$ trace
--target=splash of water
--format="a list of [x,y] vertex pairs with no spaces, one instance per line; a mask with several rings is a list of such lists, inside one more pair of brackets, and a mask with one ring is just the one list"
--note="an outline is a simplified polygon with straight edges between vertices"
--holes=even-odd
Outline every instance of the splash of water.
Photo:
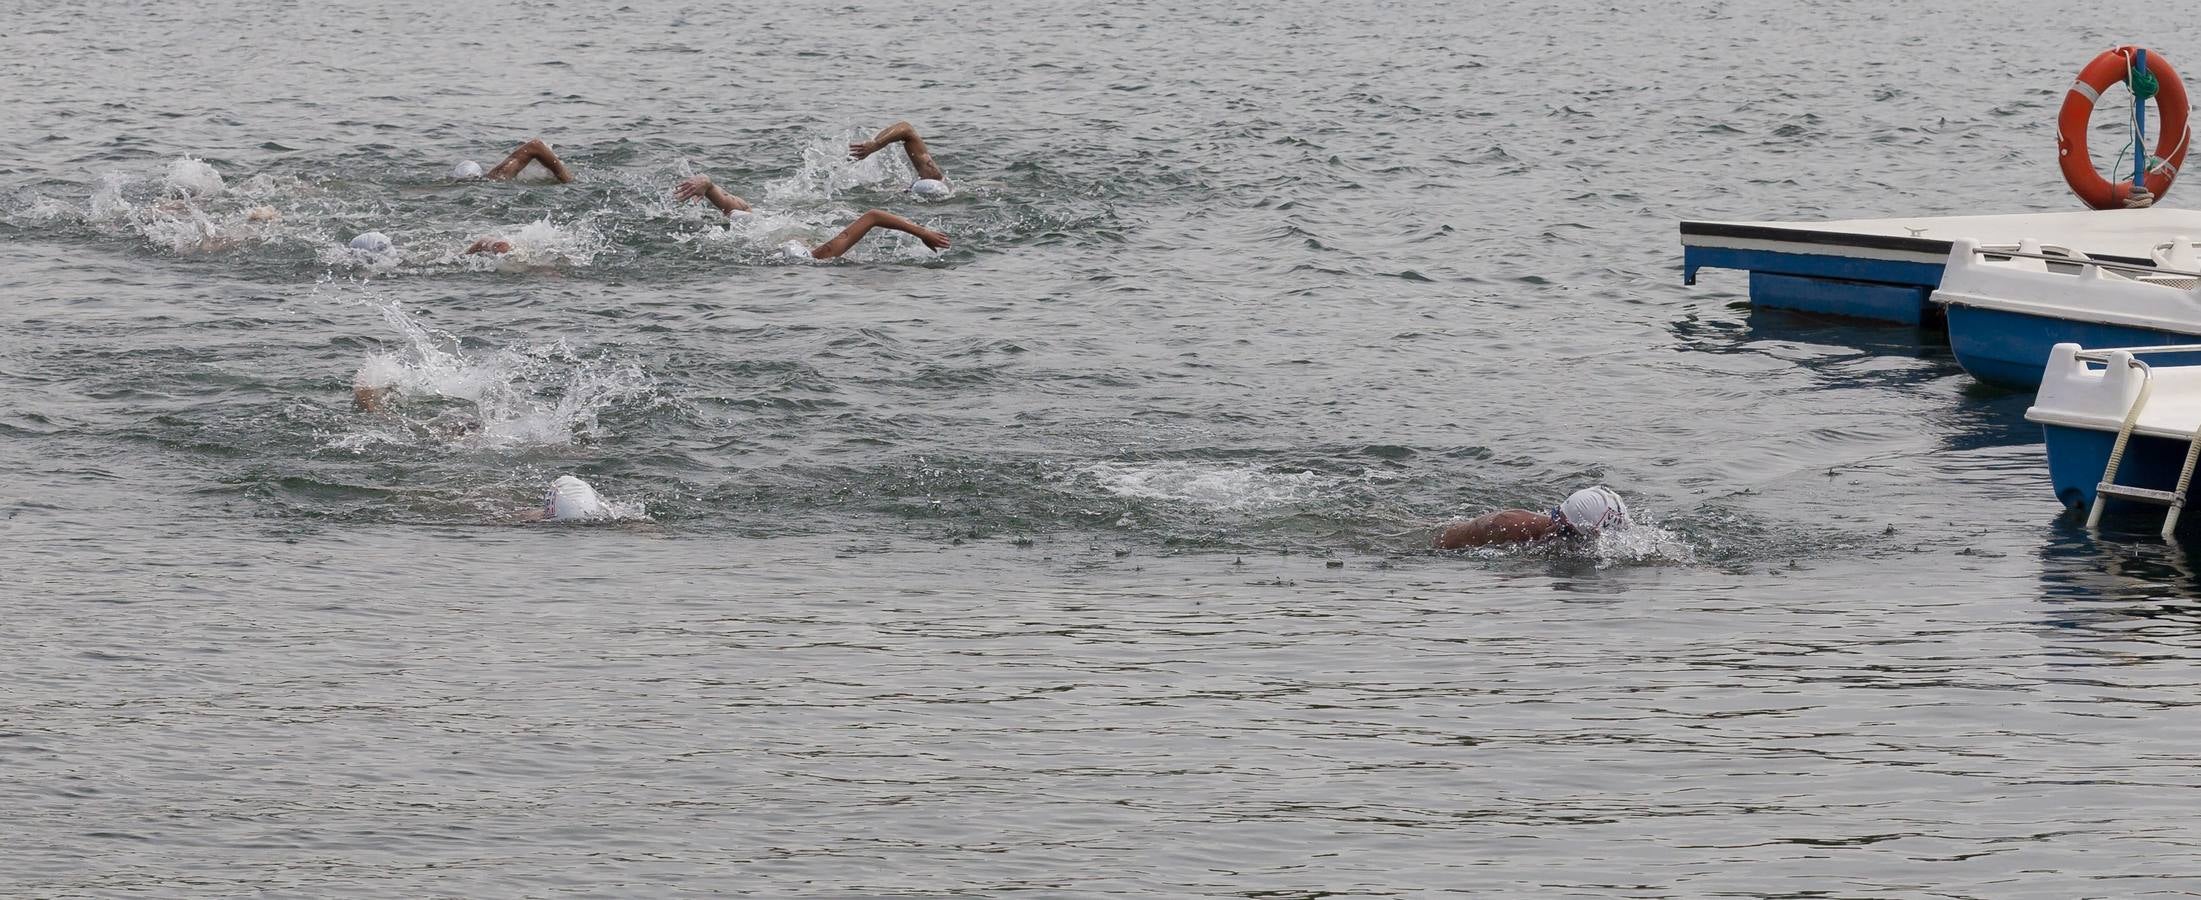
[[220,195],[226,187],[223,177],[213,166],[187,154],[171,164],[163,180],[164,192],[172,196],[188,199],[203,199]]
[[124,221],[136,207],[124,196],[128,178],[121,173],[110,172],[102,175],[99,183],[90,196],[88,204],[88,219],[98,222]]
[[1685,565],[1697,563],[1697,548],[1683,535],[1653,522],[1639,518],[1629,527],[1603,530],[1584,552],[1594,556],[1601,568],[1614,565],[1679,564]]
[[1641,517],[1639,512],[1630,527],[1605,529],[1589,540],[1549,540],[1527,543],[1502,543],[1445,552],[1451,554],[1493,560],[1525,557],[1586,562],[1599,569],[1621,566],[1693,565],[1698,563],[1698,547],[1682,533]]
[[[84,222],[131,231],[150,244],[173,253],[220,252],[272,239],[279,214],[269,207],[246,208],[234,203],[216,205],[228,189],[220,174],[209,164],[188,155],[173,161],[160,181],[159,195],[133,202],[132,193],[144,198],[149,189],[143,180],[135,182],[123,173],[105,173],[89,197],[81,216]],[[64,220],[74,212],[63,204],[44,204],[38,208],[43,220]]]
[[1115,496],[1185,505],[1208,510],[1232,512],[1253,512],[1318,503],[1337,498],[1349,479],[1310,471],[1280,472],[1252,466],[1228,466],[1176,461],[1145,463],[1099,463],[1079,469],[1074,475]]
[[[356,451],[366,444],[418,435],[471,450],[564,445],[605,435],[598,416],[618,404],[654,396],[657,383],[634,362],[604,355],[586,356],[574,352],[564,341],[502,349],[478,355],[465,352],[456,336],[428,327],[407,314],[397,301],[375,304],[399,341],[395,349],[368,355],[353,378],[355,387],[387,391],[404,427],[399,435],[370,424],[337,440],[337,446]],[[416,421],[403,416],[409,400],[459,402],[472,405],[471,416],[436,415]]]
[[916,179],[915,171],[903,153],[893,149],[883,150],[859,161],[849,159],[847,147],[848,143],[868,137],[867,133],[851,129],[840,133],[814,137],[799,148],[802,164],[793,174],[764,185],[763,198],[775,205],[831,202],[838,195],[857,188],[883,185],[904,186]]
[[473,265],[496,268],[557,266],[586,267],[610,246],[609,239],[590,222],[583,220],[561,225],[546,217],[496,234],[477,236],[500,238],[510,243],[512,250],[500,255],[454,253],[452,258],[472,261]]

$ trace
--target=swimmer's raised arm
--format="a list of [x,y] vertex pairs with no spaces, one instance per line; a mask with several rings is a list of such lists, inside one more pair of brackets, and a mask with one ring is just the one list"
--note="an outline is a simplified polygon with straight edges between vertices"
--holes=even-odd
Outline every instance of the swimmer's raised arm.
[[911,234],[935,251],[947,248],[951,242],[945,234],[919,225],[901,216],[881,210],[873,209],[865,213],[835,237],[812,250],[811,257],[818,259],[832,259],[843,255],[874,228],[886,228]]
[[707,175],[697,175],[679,182],[672,192],[677,200],[684,201],[700,197],[709,201],[723,213],[730,215],[737,211],[746,212],[752,209],[744,200],[713,183]]
[[504,160],[483,174],[484,178],[495,180],[508,180],[517,176],[530,161],[539,162],[562,183],[569,183],[575,180],[573,174],[552,151],[548,144],[538,137],[531,139],[517,148]]
[[849,153],[855,160],[862,160],[891,144],[901,142],[906,152],[920,178],[945,181],[945,174],[932,158],[924,141],[908,121],[900,121],[882,130],[870,140],[849,144]]

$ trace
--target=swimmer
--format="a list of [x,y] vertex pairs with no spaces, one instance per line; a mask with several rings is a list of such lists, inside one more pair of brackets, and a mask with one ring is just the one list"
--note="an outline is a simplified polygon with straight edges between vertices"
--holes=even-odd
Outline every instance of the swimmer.
[[394,386],[362,384],[356,381],[353,388],[353,407],[355,411],[365,413],[374,413],[386,411],[391,403]]
[[851,143],[848,147],[851,158],[860,161],[894,143],[901,143],[919,178],[908,187],[911,192],[924,199],[943,199],[951,193],[943,171],[933,159],[923,139],[908,121],[900,121],[882,130],[870,140]]
[[1559,539],[1591,538],[1607,528],[1624,528],[1630,524],[1625,504],[1616,493],[1601,484],[1574,492],[1557,507],[1542,513],[1520,509],[1505,509],[1447,525],[1435,538],[1432,545],[1438,549],[1454,549],[1505,543],[1536,543]]
[[538,162],[561,183],[570,183],[576,178],[541,138],[533,138],[519,146],[503,161],[486,170],[477,162],[470,160],[463,161],[450,172],[451,177],[456,180],[466,180],[478,178],[490,180],[511,180],[520,174],[530,162]]
[[[391,255],[397,251],[394,242],[381,232],[369,231],[354,237],[348,244],[351,249],[375,256]],[[501,255],[509,253],[515,248],[509,240],[497,237],[485,237],[472,242],[462,253],[470,255],[478,254]]]
[[355,376],[353,390],[353,407],[356,412],[371,414],[389,413],[399,418],[403,426],[420,437],[442,441],[458,441],[484,432],[484,424],[476,416],[461,412],[440,413],[425,421],[404,420],[397,412],[398,400],[397,385],[390,383],[376,383],[371,380],[370,369],[364,368]]
[[[916,237],[932,250],[944,250],[950,246],[950,240],[944,233],[918,225],[907,218],[883,210],[873,209],[863,214],[833,238],[813,248],[802,248],[798,242],[791,242],[790,254],[804,253],[815,259],[832,259],[842,256],[875,227],[905,232]],[[680,182],[673,190],[675,198],[682,201],[699,198],[706,199],[730,217],[738,213],[747,213],[750,208],[746,202],[716,185],[705,175],[697,175]]]

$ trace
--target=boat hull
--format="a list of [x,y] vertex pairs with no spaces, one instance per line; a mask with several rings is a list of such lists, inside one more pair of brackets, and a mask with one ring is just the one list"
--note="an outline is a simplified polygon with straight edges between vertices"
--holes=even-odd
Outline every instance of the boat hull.
[[[2121,325],[2077,321],[1950,302],[1945,310],[1950,348],[1960,366],[1977,379],[2010,387],[2038,388],[2052,347],[2058,343],[2074,343],[2088,347],[2133,347],[2201,343],[2201,335]],[[2201,354],[2166,354],[2148,357],[2152,365],[2201,365]]]
[[[2084,510],[2092,502],[2115,440],[2115,432],[2058,425],[2042,426],[2052,484],[2057,497],[2069,508]],[[2173,490],[2188,447],[2187,441],[2137,434],[2130,440],[2117,480],[2120,485],[2163,490]],[[2114,500],[2107,513],[2132,508],[2150,508],[2160,511],[2161,507],[2130,503]]]

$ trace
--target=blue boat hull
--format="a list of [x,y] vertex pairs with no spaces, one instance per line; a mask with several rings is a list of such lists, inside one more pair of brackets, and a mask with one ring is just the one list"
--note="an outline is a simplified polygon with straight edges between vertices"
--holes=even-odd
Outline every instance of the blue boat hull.
[[[2043,430],[2052,484],[2058,498],[2069,508],[2084,509],[2092,503],[2116,436],[2113,432],[2045,424]],[[2120,485],[2165,490],[2173,490],[2188,447],[2187,441],[2135,434],[2129,445],[2117,479]],[[2145,505],[2114,501],[2108,512]]]
[[[2118,325],[2083,322],[1950,303],[1945,310],[1949,344],[1958,363],[1977,379],[2012,387],[2037,388],[2053,344],[2070,341],[2089,348],[2152,346],[2201,342],[2201,335]],[[2201,365],[2201,354],[2178,354],[2147,357],[2153,365]]]

